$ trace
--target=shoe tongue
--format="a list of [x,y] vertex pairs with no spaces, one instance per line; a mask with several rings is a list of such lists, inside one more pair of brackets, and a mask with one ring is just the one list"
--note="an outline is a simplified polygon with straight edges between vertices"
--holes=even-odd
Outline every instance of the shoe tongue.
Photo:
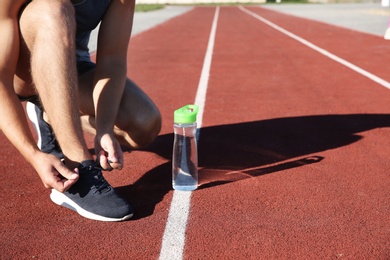
[[88,167],[93,165],[97,163],[93,160],[86,160],[80,163],[81,168],[82,167]]
[[80,163],[78,168],[79,170],[80,176],[87,178],[90,178],[86,176],[93,175],[95,175],[97,172],[98,168],[97,167],[96,168],[97,164],[94,160],[86,160]]

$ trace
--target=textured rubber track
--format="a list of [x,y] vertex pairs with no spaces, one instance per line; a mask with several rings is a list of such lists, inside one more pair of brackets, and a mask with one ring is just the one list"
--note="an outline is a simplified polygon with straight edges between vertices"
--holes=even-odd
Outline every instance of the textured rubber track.
[[[367,78],[303,45],[244,13],[236,7],[221,7],[199,146],[200,188],[192,194],[183,259],[388,259],[390,255],[390,160],[390,91]],[[129,74],[152,98],[160,108],[163,116],[163,129],[156,142],[145,150],[125,152],[125,167],[122,171],[106,173],[105,177],[133,206],[135,213],[131,221],[116,223],[98,222],[83,218],[76,213],[52,204],[37,175],[4,137],[0,134],[0,172],[1,248],[0,259],[36,258],[41,259],[65,258],[154,259],[159,258],[162,239],[173,192],[171,188],[171,167],[173,110],[194,101],[206,49],[215,7],[199,7],[132,38],[129,51]],[[383,38],[286,15],[252,6],[250,10],[291,32],[378,76],[389,82],[390,46]],[[88,145],[92,148],[93,138],[87,134]]]

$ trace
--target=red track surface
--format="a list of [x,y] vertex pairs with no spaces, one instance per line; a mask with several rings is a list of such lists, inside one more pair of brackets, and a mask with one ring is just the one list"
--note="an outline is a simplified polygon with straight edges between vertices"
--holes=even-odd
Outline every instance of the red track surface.
[[[184,259],[390,259],[390,128],[390,91],[374,82],[314,51],[264,24],[234,7],[222,7],[220,11],[203,123],[199,143],[200,188],[192,194],[191,207],[186,234]],[[136,214],[133,220],[121,223],[101,223],[82,218],[72,211],[54,205],[50,200],[37,175],[5,138],[0,136],[1,159],[0,163],[1,259],[105,258],[120,259],[157,259],[160,253],[162,239],[173,192],[171,188],[171,165],[173,110],[185,104],[194,102],[215,8],[198,8],[133,38],[130,46],[129,59],[129,75],[150,94],[160,108],[164,119],[162,132],[154,144],[144,151],[132,151],[125,154],[127,167],[120,172],[105,173],[106,178],[135,206]],[[269,20],[299,36],[390,82],[390,45],[380,37],[365,34],[257,8],[248,8]]]

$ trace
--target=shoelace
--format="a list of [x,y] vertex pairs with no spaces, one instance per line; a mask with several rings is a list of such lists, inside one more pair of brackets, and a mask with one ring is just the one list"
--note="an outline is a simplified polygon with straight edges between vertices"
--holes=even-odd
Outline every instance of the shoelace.
[[102,167],[97,163],[87,166],[85,166],[79,169],[80,170],[80,174],[84,171],[88,171],[89,176],[90,175],[93,175],[93,186],[96,188],[95,193],[104,191],[106,188],[107,190],[111,189],[111,187],[107,181],[104,178],[101,171],[102,171]]

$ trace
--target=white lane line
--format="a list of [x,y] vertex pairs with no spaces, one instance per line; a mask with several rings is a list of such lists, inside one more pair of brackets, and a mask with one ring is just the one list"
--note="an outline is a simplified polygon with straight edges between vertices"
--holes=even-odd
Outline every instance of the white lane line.
[[195,100],[195,104],[199,106],[199,110],[197,118],[197,127],[198,125],[197,137],[199,138],[200,129],[202,125],[203,119],[203,114],[204,110],[209,79],[213,53],[215,38],[219,13],[219,7],[217,7],[215,13],[213,22],[210,34],[208,45],[205,56],[202,70],[200,79],[196,96]]
[[335,55],[323,49],[304,39],[286,30],[275,24],[255,13],[239,5],[239,9],[264,23],[286,35],[294,39],[312,49],[339,63],[355,71],[360,74],[381,85],[386,88],[390,89],[390,82],[387,81],[361,68]]
[[179,260],[183,259],[183,254],[185,242],[185,235],[190,206],[191,196],[192,192],[184,191],[178,191],[174,190],[173,196],[165,229],[162,241],[162,246],[159,259],[162,260]]
[[[178,191],[174,190],[173,196],[164,233],[162,241],[162,245],[159,260],[179,260],[183,259],[183,254],[185,243],[185,236],[190,207],[192,192],[185,191]],[[209,78],[212,59],[214,45],[219,11],[219,7],[216,7],[215,13],[210,34],[198,88],[195,100],[195,104],[199,106],[199,110],[197,118],[197,140],[199,140],[200,133],[200,129],[202,125],[203,115]]]

